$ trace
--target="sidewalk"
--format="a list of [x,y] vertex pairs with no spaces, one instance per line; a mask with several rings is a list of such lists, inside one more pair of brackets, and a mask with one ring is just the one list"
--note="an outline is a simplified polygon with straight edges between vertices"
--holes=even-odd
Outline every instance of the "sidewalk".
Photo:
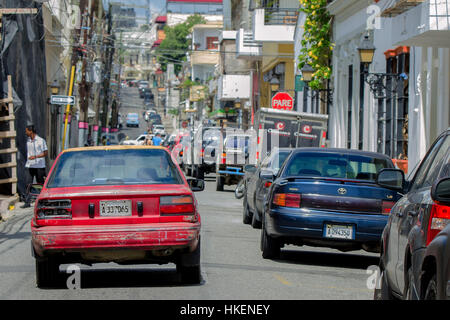
[[19,202],[19,197],[18,195],[14,196],[10,196],[0,195],[0,221],[5,220],[6,220],[13,215],[15,205]]

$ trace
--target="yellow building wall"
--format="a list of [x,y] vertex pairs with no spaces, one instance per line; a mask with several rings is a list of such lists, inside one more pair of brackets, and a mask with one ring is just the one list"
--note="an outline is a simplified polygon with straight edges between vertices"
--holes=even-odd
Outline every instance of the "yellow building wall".
[[266,108],[271,107],[272,94],[270,84],[269,82],[264,82],[263,77],[264,74],[274,68],[278,63],[285,63],[285,74],[284,91],[289,93],[294,99],[295,79],[295,69],[294,44],[263,43],[263,47],[262,71],[260,81],[260,101],[261,107]]

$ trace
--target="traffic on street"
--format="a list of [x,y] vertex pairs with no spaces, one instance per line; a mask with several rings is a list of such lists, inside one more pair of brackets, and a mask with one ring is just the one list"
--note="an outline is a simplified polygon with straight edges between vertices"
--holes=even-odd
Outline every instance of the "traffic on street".
[[[440,33],[423,42],[432,29],[427,21],[419,35],[408,32],[385,39],[382,29],[417,23],[410,17],[427,16],[431,1],[377,1],[373,4],[336,0],[238,1],[230,0],[86,1],[62,1],[71,12],[63,13],[59,1],[34,1],[31,7],[21,0],[12,9],[0,0],[0,16],[5,56],[0,72],[4,88],[0,103],[0,300],[177,300],[169,315],[209,317],[256,315],[272,316],[283,307],[274,300],[450,300],[450,114],[448,91],[450,58],[447,37],[439,42]],[[42,56],[51,72],[37,64],[28,78],[24,76],[19,47],[30,54],[30,61]],[[448,26],[439,32],[448,36],[450,1],[444,1],[436,9]],[[63,45],[49,29],[49,23],[70,41]],[[439,61],[442,68],[421,68]],[[200,304],[217,299],[224,304]],[[45,49],[34,44],[45,41]]]

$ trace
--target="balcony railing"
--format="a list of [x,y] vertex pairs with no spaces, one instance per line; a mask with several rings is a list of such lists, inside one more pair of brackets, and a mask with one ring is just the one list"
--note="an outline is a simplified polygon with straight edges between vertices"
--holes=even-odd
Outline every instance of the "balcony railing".
[[295,8],[273,8],[264,8],[265,12],[264,22],[268,25],[296,25],[299,13],[299,9]]

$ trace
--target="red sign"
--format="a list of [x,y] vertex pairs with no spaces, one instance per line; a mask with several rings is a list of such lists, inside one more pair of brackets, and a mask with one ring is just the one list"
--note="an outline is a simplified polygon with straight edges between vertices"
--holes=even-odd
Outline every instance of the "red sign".
[[275,125],[278,131],[279,130],[284,130],[285,128],[285,123],[283,122],[279,122]]
[[294,101],[292,97],[287,93],[283,92],[278,92],[272,99],[272,108],[274,109],[287,110],[292,110],[294,105]]

